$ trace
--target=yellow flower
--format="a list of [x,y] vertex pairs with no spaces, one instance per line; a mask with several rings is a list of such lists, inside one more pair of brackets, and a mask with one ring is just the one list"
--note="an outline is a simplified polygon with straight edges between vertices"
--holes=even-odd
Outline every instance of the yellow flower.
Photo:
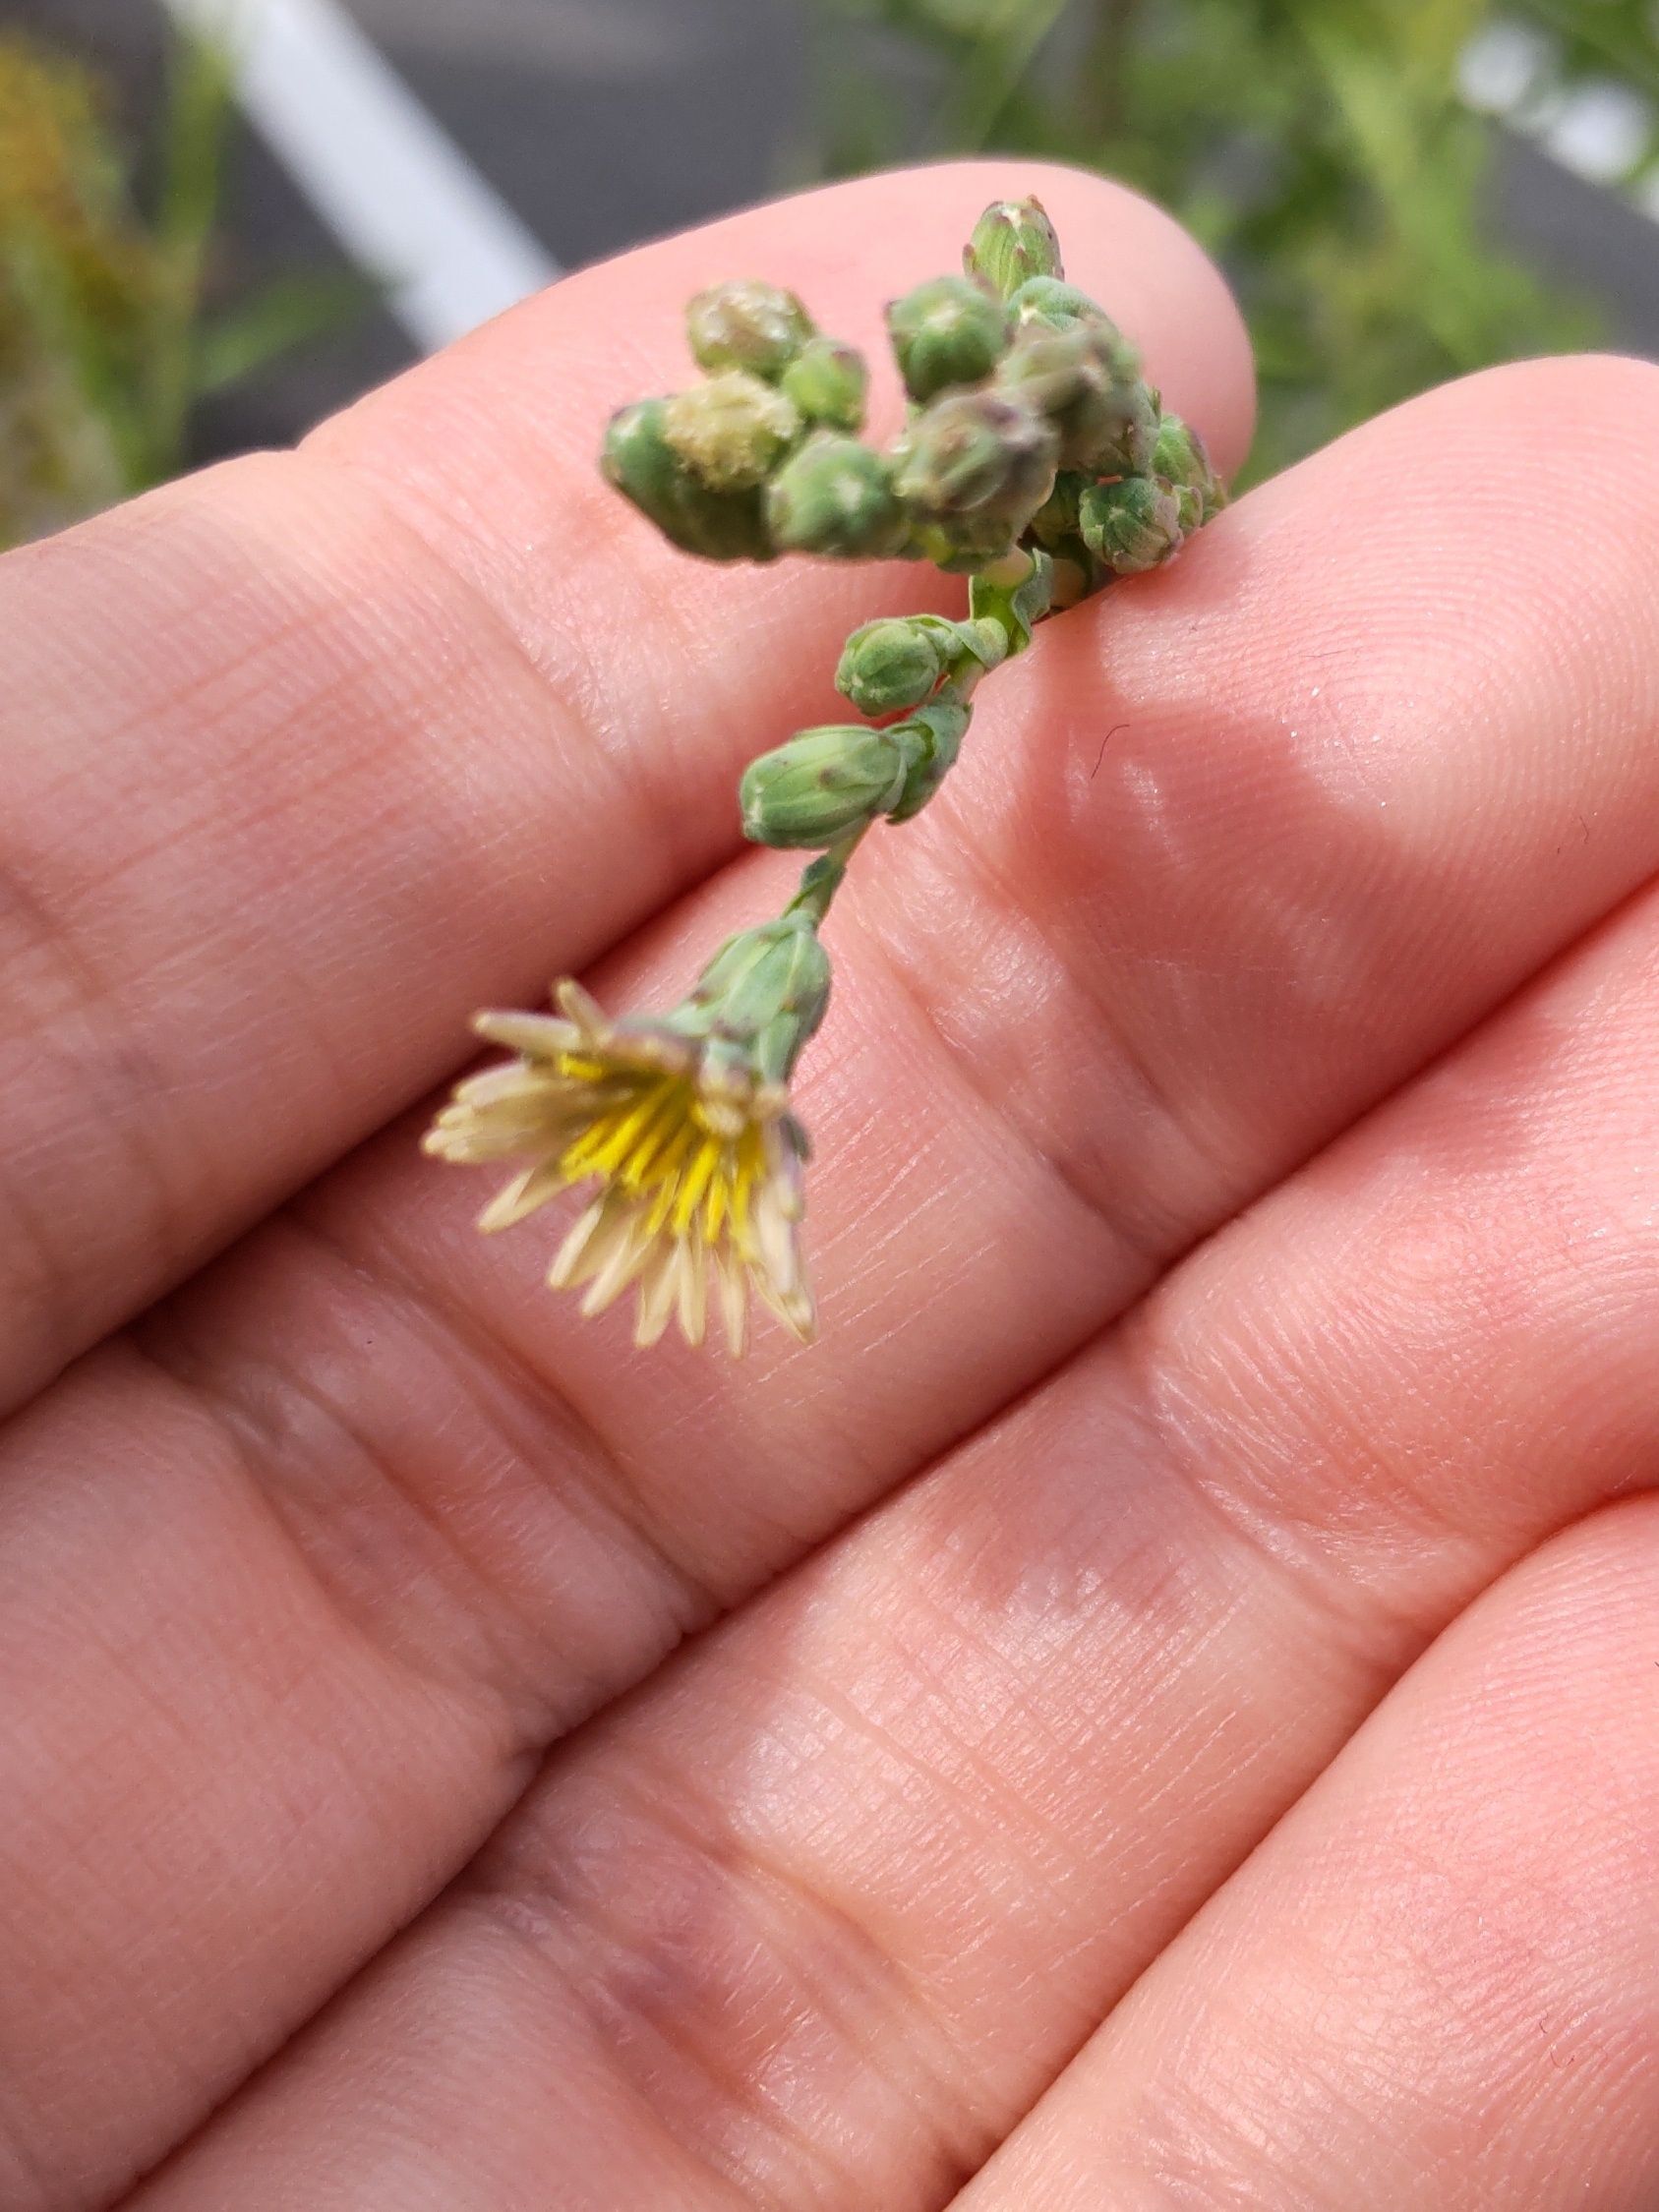
[[599,1190],[563,1244],[547,1278],[554,1288],[585,1287],[583,1313],[597,1313],[637,1283],[637,1342],[656,1343],[675,1315],[689,1343],[703,1342],[711,1282],[733,1354],[744,1350],[751,1292],[803,1342],[811,1339],[815,1316],[800,1253],[805,1135],[790,1109],[787,1081],[771,1078],[731,1034],[669,1021],[610,1020],[578,985],[565,981],[556,993],[560,1017],[490,1012],[477,1018],[478,1032],[517,1057],[461,1083],[424,1141],[428,1152],[463,1164],[516,1158],[527,1163],[479,1219],[486,1232],[509,1227],[569,1187],[596,1180]]

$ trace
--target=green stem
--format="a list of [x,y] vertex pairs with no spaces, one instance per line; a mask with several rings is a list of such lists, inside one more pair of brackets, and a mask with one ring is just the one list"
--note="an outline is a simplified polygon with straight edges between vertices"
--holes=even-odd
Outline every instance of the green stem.
[[[978,629],[988,651],[978,654],[967,643],[951,663],[944,679],[926,705],[970,707],[974,692],[991,669],[1027,649],[1032,627],[1051,611],[1046,602],[1026,604],[1021,598],[1038,575],[1038,561],[1030,553],[1018,551],[979,573],[974,583],[988,587],[988,596],[975,594],[983,607],[963,628]],[[797,893],[784,911],[808,917],[814,932],[822,926],[854,856],[872,825],[866,821],[816,857],[804,870]],[[1003,649],[992,653],[988,631]]]
[[1092,134],[1096,142],[1116,136],[1121,131],[1127,110],[1127,74],[1137,31],[1142,0],[1101,0],[1081,77],[1093,105]]
[[232,113],[232,70],[226,53],[209,40],[186,33],[171,57],[167,111],[162,133],[162,174],[155,225],[160,277],[151,311],[144,392],[149,479],[159,483],[184,466],[186,437],[195,388],[197,337],[207,260],[221,199],[224,159]]
[[1013,29],[978,33],[933,123],[929,140],[941,152],[968,153],[983,149],[1031,70],[1039,51],[1063,14],[1070,0],[1028,0]]
[[864,823],[815,858],[804,871],[797,894],[785,910],[786,914],[808,914],[814,931],[821,927],[844,879],[853,856],[871,825]]

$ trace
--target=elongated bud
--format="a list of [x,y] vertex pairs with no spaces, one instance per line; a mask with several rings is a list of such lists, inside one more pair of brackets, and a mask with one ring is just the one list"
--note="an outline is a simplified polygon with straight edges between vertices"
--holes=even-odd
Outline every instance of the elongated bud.
[[808,729],[751,763],[742,778],[741,795],[744,836],[753,842],[777,847],[821,848],[887,812],[900,799],[915,748],[891,730],[850,724]]
[[1189,533],[1213,517],[1224,502],[1224,494],[1200,437],[1178,416],[1164,413],[1159,424],[1150,468],[1174,489],[1180,508],[1183,530]]
[[1003,526],[1016,537],[1051,492],[1059,446],[1058,434],[1043,416],[1015,397],[990,391],[945,394],[918,417],[902,440],[896,484],[900,495],[924,521],[970,521]]
[[821,335],[810,340],[784,372],[779,388],[808,422],[841,431],[856,432],[863,423],[868,381],[867,364],[857,349]]
[[914,817],[932,798],[955,762],[972,717],[972,709],[967,705],[943,702],[921,707],[904,723],[891,726],[887,733],[909,748],[913,757],[898,801],[890,810],[887,818],[897,825]]
[[967,274],[984,280],[1005,301],[1034,275],[1061,279],[1064,273],[1058,237],[1041,204],[1036,198],[992,203],[980,216],[963,256]]
[[1183,540],[1176,495],[1168,486],[1151,478],[1133,477],[1112,485],[1092,487],[1081,500],[1080,527],[1085,542],[1116,574],[1127,575],[1151,569],[1171,556]]
[[602,472],[676,547],[714,560],[768,561],[775,557],[758,492],[717,493],[700,482],[669,440],[666,427],[670,401],[655,398],[622,409],[608,425],[601,460]]
[[748,490],[764,482],[803,429],[800,413],[782,393],[752,375],[732,369],[669,400],[663,426],[667,441],[691,471],[712,491]]
[[824,433],[813,436],[784,464],[769,486],[766,510],[773,539],[780,550],[842,558],[885,557],[899,552],[907,537],[907,520],[894,486],[892,467],[886,457],[853,437]]
[[770,381],[779,378],[814,333],[814,324],[797,295],[757,280],[741,280],[705,290],[691,299],[686,312],[686,327],[691,353],[700,367],[711,372],[739,368]]
[[945,276],[925,282],[889,306],[887,320],[895,354],[908,393],[920,403],[951,386],[978,384],[990,375],[1009,340],[1007,310],[984,285],[969,277]]
[[695,1033],[729,1040],[742,1057],[757,1055],[766,1079],[787,1080],[801,1048],[818,1026],[828,1006],[832,979],[829,960],[807,918],[789,915],[742,932],[727,941],[708,963],[687,1002],[671,1018],[677,1026]]
[[919,705],[933,693],[960,642],[957,626],[941,617],[927,615],[871,621],[850,635],[836,672],[836,687],[860,713],[878,717]]

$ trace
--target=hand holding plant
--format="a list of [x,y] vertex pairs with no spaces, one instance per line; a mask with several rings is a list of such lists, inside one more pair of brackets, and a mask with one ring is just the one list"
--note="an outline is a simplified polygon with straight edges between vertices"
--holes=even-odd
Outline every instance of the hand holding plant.
[[1251,434],[1249,352],[1215,267],[1149,204],[1093,176],[1002,164],[890,175],[753,211],[579,274],[278,453],[222,466],[0,560],[0,2203],[39,2212],[1084,2212],[1177,2203],[1377,2212],[1624,2212],[1659,2201],[1659,371],[1609,358],[1529,362],[1418,399],[1233,502],[1168,568],[1079,605],[979,684],[974,735],[920,816],[864,844],[830,919],[836,1000],[791,1089],[816,1134],[812,1253],[835,1333],[812,1359],[767,1329],[741,1371],[668,1340],[650,1355],[545,1295],[537,1235],[475,1236],[473,1179],[435,1171],[414,1145],[476,1005],[515,1003],[569,971],[608,1006],[671,1007],[709,946],[778,912],[792,858],[744,844],[733,791],[752,756],[820,716],[846,633],[914,611],[936,581],[916,566],[684,559],[596,481],[592,458],[617,394],[680,381],[682,302],[739,270],[792,275],[828,327],[875,353],[878,302],[954,258],[965,204],[1035,188],[1058,219],[1075,280],[1109,305],[1230,479]]

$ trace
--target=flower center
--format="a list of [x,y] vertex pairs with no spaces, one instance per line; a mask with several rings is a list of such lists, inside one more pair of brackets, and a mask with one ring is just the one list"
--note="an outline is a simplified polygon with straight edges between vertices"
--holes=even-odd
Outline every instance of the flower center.
[[573,1054],[562,1060],[562,1073],[603,1083],[613,1094],[561,1155],[561,1173],[572,1183],[594,1176],[638,1202],[646,1212],[645,1233],[682,1239],[697,1233],[711,1247],[725,1232],[744,1255],[753,1248],[750,1225],[753,1192],[767,1172],[764,1144],[759,1125],[746,1121],[736,1135],[711,1129],[693,1081],[681,1075],[635,1077],[619,1087],[616,1070]]

